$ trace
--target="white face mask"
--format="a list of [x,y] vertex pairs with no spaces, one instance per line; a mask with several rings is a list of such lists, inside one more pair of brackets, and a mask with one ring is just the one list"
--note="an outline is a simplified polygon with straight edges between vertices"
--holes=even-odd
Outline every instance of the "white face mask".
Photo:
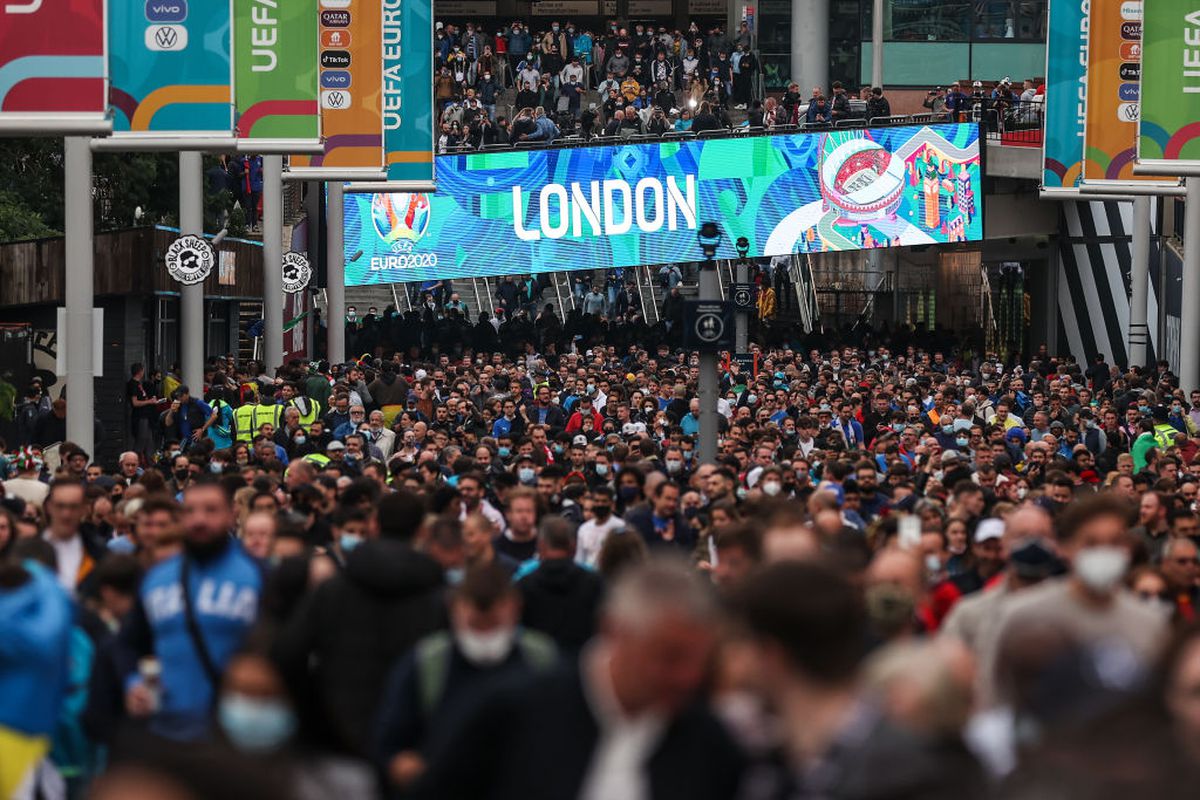
[[677,460],[667,460],[666,463],[666,467],[669,473],[673,474],[679,472],[682,467],[682,462]]
[[762,490],[766,495],[774,497],[780,493],[782,489],[782,484],[775,481],[771,481],[762,483]]
[[481,667],[495,666],[507,658],[514,644],[515,628],[501,628],[483,634],[469,629],[457,630],[454,634],[455,640],[464,657],[473,665]]
[[1099,594],[1110,594],[1118,585],[1128,569],[1130,556],[1125,548],[1109,546],[1100,546],[1082,549],[1075,557],[1073,563],[1074,572],[1089,589]]

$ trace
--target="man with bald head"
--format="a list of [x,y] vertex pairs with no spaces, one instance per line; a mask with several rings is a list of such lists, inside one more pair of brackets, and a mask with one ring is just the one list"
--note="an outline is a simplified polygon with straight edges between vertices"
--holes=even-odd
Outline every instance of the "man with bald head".
[[125,486],[130,486],[137,482],[142,473],[138,454],[132,451],[128,451],[121,454],[118,460],[118,464],[120,473],[119,479]]

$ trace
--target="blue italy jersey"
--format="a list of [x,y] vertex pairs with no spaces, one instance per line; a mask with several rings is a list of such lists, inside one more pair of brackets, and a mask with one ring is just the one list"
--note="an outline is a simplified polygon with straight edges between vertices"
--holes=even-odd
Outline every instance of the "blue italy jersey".
[[[162,694],[160,708],[153,725],[158,733],[176,739],[194,739],[204,735],[215,692],[188,630],[180,581],[183,556],[176,556],[153,567],[142,583],[140,597],[154,642],[154,651],[162,666]],[[200,633],[217,670],[223,670],[240,646],[257,617],[264,581],[261,569],[237,542],[232,542],[225,551],[211,560],[199,561],[192,559],[189,568],[189,592]]]

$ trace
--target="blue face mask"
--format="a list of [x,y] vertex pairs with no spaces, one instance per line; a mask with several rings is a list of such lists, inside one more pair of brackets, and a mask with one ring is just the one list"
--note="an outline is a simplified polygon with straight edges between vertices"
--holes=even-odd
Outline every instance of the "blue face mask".
[[507,458],[511,453],[511,449],[507,447],[498,447],[498,455],[502,458]]
[[561,445],[555,445],[553,448],[553,452],[557,455],[561,455],[564,451],[564,447]]
[[348,533],[341,533],[338,540],[339,545],[343,552],[350,552],[363,542],[363,538],[360,534]]
[[954,428],[953,423],[949,425],[943,425],[942,427],[943,433],[948,434],[954,434]]
[[530,468],[520,468],[518,471],[519,480],[523,483],[531,483],[535,480],[536,474],[534,469]]
[[960,447],[966,447],[969,443],[969,437],[956,437],[956,444]]
[[607,476],[609,469],[608,464],[595,464],[595,471],[598,476]]
[[218,706],[218,718],[222,728],[233,745],[240,750],[255,752],[275,750],[284,745],[296,729],[295,715],[284,701],[277,699],[266,699],[254,698],[234,693],[223,695]]
[[445,571],[445,580],[448,585],[455,586],[461,584],[465,574],[465,568],[459,567],[454,568],[450,568]]

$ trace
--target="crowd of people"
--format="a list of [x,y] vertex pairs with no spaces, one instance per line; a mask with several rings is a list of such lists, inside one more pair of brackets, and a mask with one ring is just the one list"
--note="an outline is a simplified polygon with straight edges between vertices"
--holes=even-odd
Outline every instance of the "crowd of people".
[[[131,446],[109,465],[70,443],[0,451],[0,797],[124,797],[745,798],[1177,797],[1189,793],[1200,762],[1200,628],[1196,624],[1200,562],[1200,389],[1179,385],[1163,363],[1126,370],[1038,352],[1005,360],[957,346],[945,333],[754,345],[752,361],[721,359],[715,432],[701,427],[699,356],[661,340],[604,341],[619,325],[596,337],[488,342],[396,341],[384,327],[368,354],[348,364],[209,362],[201,387],[130,370]],[[707,435],[718,437],[715,461],[697,455]]]
[[[695,264],[665,264],[653,273],[661,299],[656,302],[653,287],[640,286],[631,269],[572,270],[570,290],[561,295],[553,289],[551,273],[506,276],[497,280],[490,295],[473,293],[487,284],[441,280],[410,284],[408,311],[400,312],[391,304],[382,311],[372,305],[363,316],[355,305],[348,306],[344,329],[349,352],[379,355],[394,349],[413,356],[461,353],[464,348],[485,352],[500,351],[515,357],[528,352],[555,354],[602,344],[625,346],[632,343],[680,345],[683,338],[684,303],[683,286],[695,286],[698,280]],[[779,313],[796,307],[795,288],[786,256],[751,264],[750,273],[755,295],[755,333],[765,344],[805,340],[808,335],[796,325],[781,321]]]
[[[552,141],[566,135],[593,136],[692,130],[732,126],[726,110],[749,111],[757,101],[756,77],[760,69],[747,23],[731,36],[719,24],[703,31],[694,21],[685,31],[637,24],[628,29],[610,21],[607,31],[592,31],[569,20],[563,25],[553,21],[546,30],[532,31],[527,23],[516,21],[490,35],[471,21],[463,27],[437,22],[435,44],[435,99],[439,115],[439,151],[493,144]],[[512,90],[510,116],[501,101],[507,90]]]

